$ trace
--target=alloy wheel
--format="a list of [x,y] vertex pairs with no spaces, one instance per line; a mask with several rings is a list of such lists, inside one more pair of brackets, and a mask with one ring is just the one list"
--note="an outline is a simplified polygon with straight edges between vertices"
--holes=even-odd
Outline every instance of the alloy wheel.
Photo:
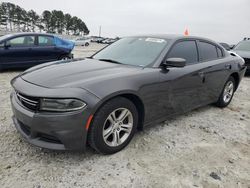
[[103,138],[106,144],[111,147],[116,147],[122,144],[127,140],[131,133],[131,131],[133,127],[133,116],[129,109],[123,108],[118,108],[109,114],[104,123],[103,128]]
[[62,58],[60,59],[62,60],[66,60],[70,59],[70,58],[66,56]]
[[231,99],[233,95],[234,89],[234,83],[232,81],[228,81],[224,89],[223,95],[223,99],[225,103],[228,103]]

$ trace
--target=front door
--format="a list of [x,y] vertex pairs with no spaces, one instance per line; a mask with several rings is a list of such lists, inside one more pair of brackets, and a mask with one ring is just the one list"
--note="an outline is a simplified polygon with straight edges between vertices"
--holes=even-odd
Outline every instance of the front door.
[[20,67],[24,67],[31,62],[35,60],[32,49],[34,48],[35,44],[35,36],[19,36],[21,37],[16,37],[5,41],[4,47],[1,47],[0,49],[1,63],[3,67],[13,67],[11,66]]
[[204,68],[203,64],[200,64],[198,58],[198,52],[197,45],[195,40],[182,40],[175,44],[167,55],[167,58],[182,58],[186,60],[186,66],[181,68],[174,67],[170,67],[166,70],[161,70],[160,73],[162,95],[159,102],[163,108],[162,115],[169,116],[167,115],[178,114],[183,113],[195,108],[201,106],[201,103],[203,95],[202,95],[204,88],[204,76],[202,72]]

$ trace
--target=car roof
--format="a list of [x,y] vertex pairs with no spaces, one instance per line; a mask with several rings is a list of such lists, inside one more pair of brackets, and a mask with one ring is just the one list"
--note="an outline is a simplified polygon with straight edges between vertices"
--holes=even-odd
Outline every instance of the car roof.
[[130,37],[146,37],[159,38],[171,40],[187,39],[191,39],[204,40],[209,41],[214,43],[218,43],[210,39],[202,37],[194,36],[187,36],[179,34],[150,34],[148,35],[141,35],[127,36]]
[[150,34],[148,35],[144,34],[146,35],[141,35],[127,36],[130,37],[141,38],[139,37],[148,38],[155,38],[164,39],[169,41],[169,43],[166,47],[162,52],[157,60],[148,66],[157,67],[160,65],[162,59],[172,46],[176,42],[180,40],[190,39],[191,40],[199,40],[207,42],[217,46],[218,47],[223,50],[225,54],[227,54],[229,53],[225,50],[224,50],[223,46],[222,46],[216,42],[210,39],[202,37],[193,36],[189,36],[174,34]]
[[56,35],[44,33],[27,32],[21,32],[23,33],[18,33],[8,34],[0,37],[0,41],[4,41],[12,38],[22,36],[37,35],[48,36],[53,37]]
[[53,34],[43,33],[29,32],[20,32],[22,33],[18,33],[10,34],[8,35],[14,37],[12,36],[17,36],[32,35],[40,35],[51,36],[55,36]]

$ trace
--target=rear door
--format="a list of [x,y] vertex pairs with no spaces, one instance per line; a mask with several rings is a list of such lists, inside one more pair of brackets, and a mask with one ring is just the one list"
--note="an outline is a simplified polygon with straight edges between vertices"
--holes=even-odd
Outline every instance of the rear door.
[[58,50],[55,44],[54,38],[53,36],[39,35],[37,37],[37,45],[34,51],[35,54],[37,59],[37,64],[51,61],[58,60],[59,56],[58,54]]
[[220,47],[215,44],[208,41],[203,40],[199,40],[198,43],[199,54],[200,58],[200,62],[204,67],[204,69],[200,72],[203,74],[204,78],[204,89],[200,95],[202,95],[202,101],[200,101],[204,104],[207,104],[212,102],[216,102],[220,94],[225,83],[229,76],[231,67],[230,64],[226,63],[224,55],[224,50]]
[[33,49],[35,46],[35,36],[31,35],[27,35],[25,36],[21,36],[9,39],[6,41],[5,42],[5,47],[1,47],[1,63],[3,67],[14,67],[12,66],[19,67],[24,67],[31,62],[34,61],[35,57],[33,54]]

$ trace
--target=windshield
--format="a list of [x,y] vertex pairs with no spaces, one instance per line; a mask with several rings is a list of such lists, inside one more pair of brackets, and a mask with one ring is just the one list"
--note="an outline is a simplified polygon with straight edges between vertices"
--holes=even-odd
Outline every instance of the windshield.
[[166,45],[168,40],[164,39],[155,38],[143,37],[127,37],[129,38],[125,38],[121,39],[107,47],[92,57],[95,59],[104,60],[106,59],[110,61],[111,59],[114,62],[118,62],[122,64],[125,64],[139,66],[146,66],[155,61],[156,59],[160,54]]
[[10,34],[9,34],[7,35],[0,36],[0,43],[3,39],[4,40],[14,35]]
[[237,46],[235,46],[234,50],[246,51],[250,51],[250,41],[244,41],[240,42]]

